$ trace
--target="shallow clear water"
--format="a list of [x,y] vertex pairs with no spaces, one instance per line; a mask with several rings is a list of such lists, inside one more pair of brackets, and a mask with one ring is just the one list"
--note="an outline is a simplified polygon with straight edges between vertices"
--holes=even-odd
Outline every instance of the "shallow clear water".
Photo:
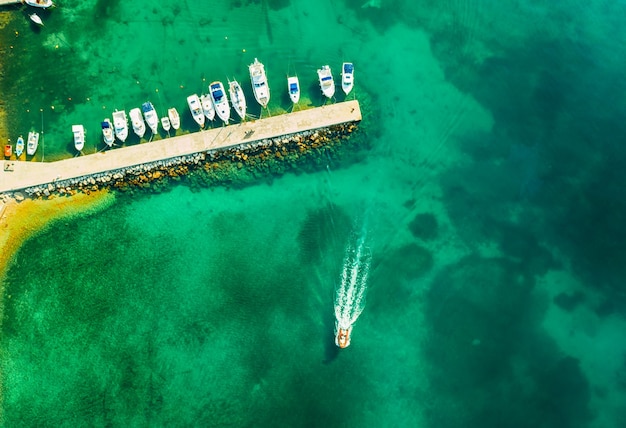
[[[361,127],[367,144],[347,162],[326,155],[313,172],[267,177],[252,185],[194,189],[175,184],[165,193],[121,196],[111,208],[91,217],[56,225],[24,245],[7,277],[1,353],[4,424],[8,426],[30,425],[375,426],[607,427],[624,424],[626,366],[624,277],[625,247],[624,149],[626,106],[622,51],[626,40],[620,21],[625,6],[619,3],[570,1],[547,6],[528,1],[368,2],[350,0],[315,4],[303,1],[234,2],[201,6],[188,1],[159,3],[92,1],[69,4],[59,1],[59,7],[43,14],[47,26],[36,31],[18,17],[4,32],[19,32],[2,81],[3,98],[8,102],[10,136],[45,126],[45,160],[72,156],[71,123],[83,123],[87,129],[87,152],[101,149],[99,121],[118,107],[128,110],[150,99],[159,112],[176,105],[186,131],[195,130],[184,99],[216,79],[239,78],[251,100],[246,67],[256,57],[266,64],[272,95],[272,115],[289,108],[285,76],[297,72],[310,105],[321,105],[315,69],[329,63],[337,80],[342,60],[355,62],[355,92],[367,116]],[[353,231],[366,229],[372,257],[366,307],[354,326],[350,348],[339,350],[334,343],[333,295]]]

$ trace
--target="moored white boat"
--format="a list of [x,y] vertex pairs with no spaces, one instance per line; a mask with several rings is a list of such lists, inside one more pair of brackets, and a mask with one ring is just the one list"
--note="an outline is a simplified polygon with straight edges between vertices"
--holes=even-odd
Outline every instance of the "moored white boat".
[[265,71],[263,64],[259,62],[256,57],[254,63],[249,65],[249,69],[250,77],[252,84],[253,91],[255,98],[259,104],[263,107],[267,107],[270,99],[270,92]]
[[128,120],[126,114],[124,110],[120,111],[116,110],[113,114],[113,121],[115,134],[118,139],[124,143],[128,136]]
[[328,98],[333,98],[335,91],[335,86],[331,71],[329,65],[324,65],[322,68],[317,70],[321,90],[324,95]]
[[29,16],[30,20],[36,24],[42,26],[44,26],[44,24],[41,18],[35,13],[34,13],[30,15]]
[[150,128],[153,134],[156,134],[158,130],[158,125],[159,121],[157,113],[152,103],[150,102],[146,102],[142,104],[142,111],[146,122]]
[[102,133],[103,135],[103,139],[106,145],[110,147],[113,145],[115,137],[114,138],[114,133],[112,125],[110,119],[106,118],[101,122]]
[[161,120],[161,124],[164,130],[169,133],[169,131],[171,128],[171,123],[169,119],[169,117],[165,116],[160,119]]
[[38,146],[39,137],[39,133],[34,131],[30,131],[28,135],[27,148],[27,155],[31,155],[30,156],[34,155],[37,150]]
[[74,138],[74,145],[76,149],[76,150],[80,152],[84,148],[85,138],[85,133],[84,126],[82,125],[73,125],[72,130]]
[[236,81],[229,81],[229,92],[231,101],[236,112],[240,117],[242,119],[244,119],[246,114],[246,101],[244,93],[239,83],[235,80]]
[[42,8],[48,8],[54,5],[52,0],[23,0],[25,4],[35,7]]
[[202,106],[199,98],[197,94],[194,94],[187,97],[187,102],[193,118],[200,127],[203,127],[205,122],[205,117],[203,113]]
[[145,135],[146,128],[141,112],[140,108],[132,108],[129,113],[133,129],[133,130],[137,136],[142,137]]
[[227,125],[230,118],[230,107],[225,91],[223,84],[217,81],[211,83],[209,87],[211,97],[217,114]]
[[23,136],[22,138],[21,134],[17,140],[15,150],[16,155],[18,158],[22,155],[25,146]]
[[173,108],[168,109],[168,115],[171,125],[174,130],[178,130],[180,127],[180,117],[178,112],[176,108],[172,107]]
[[289,95],[291,100],[294,104],[298,103],[300,98],[300,89],[299,80],[297,76],[287,77],[288,89]]
[[352,63],[343,62],[342,67],[342,89],[347,96],[353,88],[354,78],[354,67]]
[[207,94],[203,94],[200,98],[200,100],[202,107],[203,113],[206,118],[212,121],[215,117],[215,108],[214,108],[211,96]]

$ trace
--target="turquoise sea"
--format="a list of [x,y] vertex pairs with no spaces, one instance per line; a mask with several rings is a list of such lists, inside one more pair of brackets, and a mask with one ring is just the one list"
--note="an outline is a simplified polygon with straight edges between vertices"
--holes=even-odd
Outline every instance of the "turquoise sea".
[[[4,8],[14,20],[2,30],[0,95],[7,111],[10,138],[44,127],[44,147],[37,160],[73,156],[71,124],[83,123],[87,130],[87,153],[102,149],[99,122],[116,108],[129,110],[150,99],[162,114],[172,105],[182,113],[184,132],[196,132],[185,101],[187,95],[204,91],[211,80],[241,80],[254,115],[261,111],[252,101],[247,66],[256,56],[265,64],[272,93],[271,114],[289,109],[286,74],[297,74],[303,87],[303,104],[322,105],[315,69],[329,63],[337,81],[343,60],[355,63],[355,91],[365,113],[356,145],[340,158],[324,152],[307,169],[204,188],[178,183],[159,193],[120,194],[113,206],[81,219],[60,221],[23,245],[6,277],[0,341],[1,421],[3,426],[458,427],[626,427],[626,148],[626,38],[624,1],[352,0],[241,0],[217,2],[88,0],[77,2],[58,0],[58,7],[41,13],[46,27],[34,28],[21,7]],[[334,291],[341,285],[343,260],[356,240],[364,243],[371,255],[366,306],[353,328],[351,345],[343,350],[334,345]]]

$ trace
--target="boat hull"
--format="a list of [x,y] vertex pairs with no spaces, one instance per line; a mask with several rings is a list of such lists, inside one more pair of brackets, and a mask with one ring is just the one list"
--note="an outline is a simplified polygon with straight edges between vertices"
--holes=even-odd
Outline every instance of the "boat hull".
[[262,107],[266,108],[270,99],[270,91],[264,66],[256,57],[254,63],[249,65],[249,70],[252,87],[255,98]]
[[289,94],[291,101],[295,104],[299,102],[300,96],[300,89],[299,80],[296,75],[293,77],[288,77],[287,86]]
[[210,86],[210,92],[213,103],[216,113],[221,120],[228,124],[230,117],[230,107],[223,84],[220,82],[213,82]]
[[25,145],[24,143],[24,139],[20,136],[17,141],[16,144],[15,151],[16,155],[18,158],[23,154]]
[[212,99],[210,95],[203,94],[200,98],[200,102],[202,106],[202,111],[204,115],[207,119],[211,121],[214,120],[216,114]]
[[187,103],[193,118],[196,123],[201,127],[203,127],[205,123],[205,116],[203,112],[201,103],[198,95],[194,94],[187,97]]
[[128,136],[128,120],[125,111],[116,111],[113,113],[114,129],[115,135],[121,142],[125,142]]
[[324,95],[328,98],[332,98],[335,93],[335,85],[330,68],[327,64],[320,69],[317,70],[321,90]]
[[168,109],[168,115],[171,125],[174,130],[178,130],[180,126],[180,117],[178,112],[175,108],[172,108]]
[[129,112],[134,133],[141,139],[145,134],[146,129],[143,117],[142,118],[141,112],[139,108],[134,108]]
[[246,101],[245,96],[241,87],[237,81],[229,82],[229,91],[231,99],[232,104],[235,111],[241,119],[244,119],[246,114]]
[[111,122],[108,118],[105,118],[102,123],[102,128],[103,140],[105,144],[110,148],[113,144],[115,138],[113,128]]
[[27,145],[27,155],[32,156],[36,153],[38,146],[39,137],[39,133],[33,131],[29,132],[29,133]]
[[154,135],[158,132],[158,127],[159,119],[156,110],[151,102],[147,102],[142,105],[142,110],[145,121],[148,125]]

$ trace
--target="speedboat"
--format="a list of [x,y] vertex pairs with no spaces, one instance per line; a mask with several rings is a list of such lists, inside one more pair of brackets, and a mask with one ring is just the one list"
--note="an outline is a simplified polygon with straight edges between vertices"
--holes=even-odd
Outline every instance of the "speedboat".
[[110,119],[106,118],[101,122],[101,126],[103,135],[103,139],[106,145],[110,147],[113,145],[114,141],[114,133],[112,125]]
[[34,131],[30,131],[28,135],[27,148],[27,155],[31,155],[30,156],[34,155],[37,150],[38,146],[39,137],[39,133]]
[[347,96],[352,89],[354,81],[354,67],[352,63],[348,63],[344,62],[342,66],[342,89]]
[[245,118],[246,110],[246,102],[245,98],[244,93],[240,85],[237,81],[229,81],[229,92],[231,101],[236,112],[240,116],[241,120]]
[[141,110],[138,108],[134,108],[129,111],[131,121],[135,134],[141,138],[145,135],[146,127],[143,118],[141,114]]
[[217,114],[227,125],[230,118],[230,106],[225,91],[223,84],[217,81],[211,83],[209,87],[211,96]]
[[30,20],[36,24],[42,26],[44,26],[44,24],[41,18],[35,13],[34,13],[30,15],[29,16]]
[[288,77],[287,80],[288,86],[288,90],[291,101],[295,104],[299,102],[300,96],[300,89],[299,80],[297,76],[292,76],[294,77]]
[[82,125],[74,125],[72,126],[72,130],[74,137],[74,145],[76,149],[76,150],[80,152],[84,148],[85,138],[85,133],[84,126]]
[[201,101],[202,108],[204,115],[208,119],[212,121],[215,117],[215,109],[210,95],[206,94],[203,94],[200,98],[200,103]]
[[263,64],[259,62],[256,57],[254,63],[249,65],[250,78],[252,83],[253,92],[256,99],[259,104],[263,107],[267,107],[268,103],[270,99],[270,93],[264,66]]
[[161,123],[162,126],[165,131],[169,133],[169,131],[171,128],[171,123],[168,116],[165,116],[160,119]]
[[205,119],[199,97],[196,93],[187,97],[187,102],[190,110],[192,114],[193,118],[198,124],[200,127],[204,127]]
[[171,125],[174,129],[175,130],[179,129],[180,125],[180,117],[178,112],[175,108],[171,108],[169,109],[168,110],[168,115]]
[[42,8],[48,8],[54,5],[52,0],[23,0],[25,4],[35,7]]
[[6,144],[4,148],[4,156],[7,157],[11,157],[12,153],[12,145],[10,144]]
[[25,146],[23,137],[20,134],[20,136],[17,140],[15,149],[16,157],[18,157],[18,158],[22,155]]
[[320,69],[317,70],[321,90],[324,95],[328,98],[333,98],[335,91],[335,86],[330,68],[327,64]]
[[345,326],[339,325],[339,321],[335,321],[335,344],[341,348],[345,348],[349,346],[351,341],[350,335],[352,330],[352,325]]
[[128,120],[125,111],[118,111],[116,110],[113,114],[114,130],[117,137],[120,141],[125,142],[128,136]]
[[146,122],[150,128],[153,134],[156,134],[158,130],[158,124],[159,120],[156,112],[152,103],[150,102],[146,102],[142,104],[142,111]]

